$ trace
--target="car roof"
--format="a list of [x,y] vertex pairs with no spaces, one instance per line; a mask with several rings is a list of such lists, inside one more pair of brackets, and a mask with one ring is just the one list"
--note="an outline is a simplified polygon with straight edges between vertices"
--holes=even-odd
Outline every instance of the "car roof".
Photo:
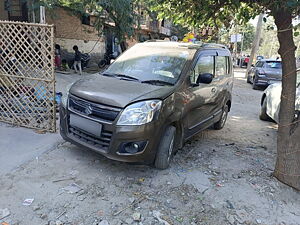
[[212,48],[217,49],[221,49],[228,50],[226,46],[224,45],[212,43],[204,43],[200,42],[192,43],[185,43],[168,41],[158,40],[151,40],[138,44],[141,45],[145,46],[154,47],[178,48],[193,49],[197,49],[195,50],[201,49]]

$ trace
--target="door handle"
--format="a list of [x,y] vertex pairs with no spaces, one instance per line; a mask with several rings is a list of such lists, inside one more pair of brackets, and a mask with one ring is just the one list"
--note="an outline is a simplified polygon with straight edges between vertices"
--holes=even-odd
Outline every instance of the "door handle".
[[213,93],[215,93],[216,92],[216,88],[212,88],[211,91]]

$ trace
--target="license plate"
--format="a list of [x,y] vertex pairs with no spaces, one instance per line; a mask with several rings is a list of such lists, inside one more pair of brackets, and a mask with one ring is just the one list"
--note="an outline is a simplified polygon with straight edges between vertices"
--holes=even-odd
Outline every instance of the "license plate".
[[84,131],[95,136],[100,137],[102,128],[102,124],[96,122],[79,116],[72,114],[70,116],[70,126],[77,128],[80,130]]

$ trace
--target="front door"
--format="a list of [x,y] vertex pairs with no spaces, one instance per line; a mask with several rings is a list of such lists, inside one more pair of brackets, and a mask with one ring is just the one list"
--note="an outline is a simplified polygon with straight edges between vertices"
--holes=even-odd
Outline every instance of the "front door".
[[216,107],[215,104],[216,104],[215,100],[217,95],[217,84],[214,80],[209,84],[205,84],[201,83],[199,84],[195,84],[200,74],[207,73],[215,74],[215,61],[216,51],[209,51],[205,53],[202,53],[196,63],[195,67],[191,70],[189,78],[190,78],[190,86],[187,91],[189,102],[188,100],[187,107],[187,125],[188,131],[186,132],[186,136],[190,136],[200,130],[206,128],[211,121],[213,117],[213,111]]

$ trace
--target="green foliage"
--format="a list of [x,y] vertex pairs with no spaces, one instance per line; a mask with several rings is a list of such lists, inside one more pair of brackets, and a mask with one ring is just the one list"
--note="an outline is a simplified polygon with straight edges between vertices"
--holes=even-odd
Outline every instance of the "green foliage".
[[263,11],[273,14],[284,9],[291,11],[295,17],[300,14],[300,0],[290,0],[286,1],[278,0],[259,0],[255,1],[251,0],[229,0],[225,1],[203,0],[148,0],[151,1],[153,6],[152,8],[158,12],[160,17],[172,19],[175,23],[196,28],[206,26],[213,26],[217,28],[224,26],[227,28],[231,26],[233,21],[237,24],[246,24],[251,19]]

